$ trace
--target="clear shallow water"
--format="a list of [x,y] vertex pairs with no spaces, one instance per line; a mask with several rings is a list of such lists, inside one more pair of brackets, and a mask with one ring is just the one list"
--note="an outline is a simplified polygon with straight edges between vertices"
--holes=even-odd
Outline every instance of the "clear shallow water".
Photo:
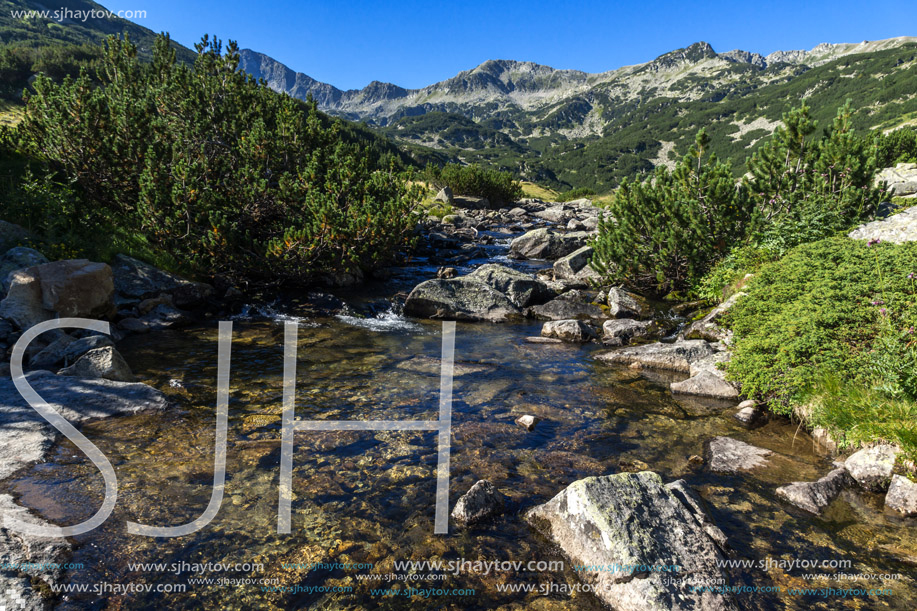
[[[220,513],[207,528],[181,539],[150,539],[126,534],[124,520],[156,525],[182,524],[199,516],[209,500],[212,479],[217,344],[216,325],[133,337],[118,346],[140,379],[172,395],[177,406],[168,412],[89,423],[83,431],[109,456],[121,481],[118,508],[102,529],[79,538],[74,560],[87,567],[71,573],[75,584],[185,584],[186,593],[74,595],[78,608],[109,609],[418,609],[600,609],[590,594],[500,592],[505,584],[576,584],[573,571],[462,573],[441,581],[414,581],[410,588],[474,588],[475,594],[414,598],[374,595],[372,591],[392,584],[357,580],[357,574],[394,572],[395,560],[562,560],[556,549],[524,525],[520,514],[582,477],[649,468],[668,481],[683,477],[701,493],[740,559],[850,559],[849,573],[901,573],[904,579],[885,583],[894,595],[847,599],[740,593],[738,600],[748,609],[917,609],[917,527],[882,514],[881,497],[848,492],[818,519],[778,503],[773,489],[790,481],[815,479],[830,470],[830,462],[814,453],[811,439],[787,422],[773,422],[753,432],[742,429],[720,405],[672,398],[662,382],[592,361],[590,347],[526,344],[525,336],[538,334],[541,324],[457,324],[451,477],[451,504],[478,479],[489,479],[511,499],[507,513],[489,524],[444,536],[433,536],[436,453],[434,432],[348,432],[298,433],[295,441],[292,535],[276,535],[282,381],[283,322],[242,320],[234,321],[226,493]],[[438,410],[440,322],[407,321],[390,311],[371,321],[352,316],[301,320],[297,386],[297,417],[304,419],[433,420]],[[22,502],[52,520],[70,524],[92,515],[101,497],[102,479],[69,442],[62,442],[48,462],[28,469],[6,485]],[[690,455],[703,455],[706,440],[726,434],[778,452],[768,468],[737,476],[714,475],[689,463]],[[835,582],[803,579],[804,570],[752,569],[735,572],[732,585],[798,587],[883,587],[882,582]],[[129,563],[262,563],[264,572],[184,573],[131,569]],[[353,588],[345,593],[262,591],[261,585],[188,584],[188,578],[276,579],[284,586]],[[284,563],[373,563],[373,570],[303,570],[283,567]],[[543,420],[530,434],[513,422],[525,412]]]

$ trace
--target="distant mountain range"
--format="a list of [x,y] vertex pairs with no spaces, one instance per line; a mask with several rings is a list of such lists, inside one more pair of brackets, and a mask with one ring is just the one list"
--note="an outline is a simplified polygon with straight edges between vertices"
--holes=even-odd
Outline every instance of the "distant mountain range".
[[823,125],[829,123],[839,105],[849,97],[857,109],[854,121],[859,129],[887,128],[917,119],[917,37],[902,37],[879,41],[819,45],[808,51],[777,51],[766,56],[741,50],[718,53],[704,41],[665,54],[645,63],[595,74],[572,70],[559,70],[529,62],[491,60],[453,77],[417,90],[377,81],[360,90],[344,91],[292,70],[267,56],[248,49],[241,51],[241,68],[266,82],[272,88],[303,99],[310,94],[322,110],[348,119],[367,122],[424,158],[432,149],[453,160],[487,163],[510,170],[524,178],[562,188],[589,186],[601,191],[613,187],[621,178],[648,172],[656,165],[673,163],[687,148],[699,128],[706,127],[720,156],[742,159],[779,123],[782,113],[806,99]]

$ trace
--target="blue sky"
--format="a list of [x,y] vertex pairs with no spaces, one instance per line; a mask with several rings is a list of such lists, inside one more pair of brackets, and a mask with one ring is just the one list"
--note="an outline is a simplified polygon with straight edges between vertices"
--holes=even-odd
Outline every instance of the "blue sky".
[[231,0],[101,0],[108,9],[147,10],[147,18],[134,21],[155,31],[169,31],[174,39],[189,47],[207,32],[271,56],[296,70],[343,89],[360,88],[377,79],[413,89],[451,77],[488,59],[512,59],[595,72],[650,60],[665,52],[705,39],[718,52],[739,48],[764,54],[777,50],[810,48],[821,42],[854,42],[917,34],[917,20],[905,18],[907,3],[850,1],[810,2],[806,0],[766,2],[629,2],[581,0],[577,2],[530,0],[523,2],[448,1],[370,2],[359,0],[328,2],[299,1],[253,2]]

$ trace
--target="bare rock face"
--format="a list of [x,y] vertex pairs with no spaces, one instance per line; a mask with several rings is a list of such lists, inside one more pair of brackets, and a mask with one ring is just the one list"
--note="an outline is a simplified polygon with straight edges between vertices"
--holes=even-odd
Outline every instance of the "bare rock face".
[[891,480],[898,451],[895,447],[883,444],[861,450],[848,457],[845,463],[848,472],[859,484],[868,490],[879,492],[885,491],[889,486]]
[[825,476],[814,482],[795,482],[781,487],[776,490],[777,495],[783,498],[792,504],[816,515],[820,514],[837,496],[844,489],[852,486],[854,482],[843,466],[833,470]]
[[904,211],[884,219],[871,222],[860,226],[848,234],[849,238],[860,240],[879,240],[884,242],[899,243],[917,241],[917,207],[911,207]]
[[479,480],[456,503],[451,514],[454,520],[461,526],[469,526],[498,514],[503,508],[505,504],[505,496],[496,489],[491,482],[484,480]]
[[720,473],[732,473],[754,469],[766,465],[768,457],[772,455],[772,451],[754,446],[729,437],[718,436],[709,443],[709,467],[712,471]]
[[578,320],[563,320],[559,321],[549,321],[544,324],[541,332],[542,336],[555,338],[570,342],[588,342],[596,337],[595,331],[587,324]]
[[888,492],[885,499],[885,507],[895,511],[907,517],[917,517],[917,483],[904,476],[896,474],[892,477]]
[[596,358],[604,362],[629,366],[636,364],[648,368],[690,373],[692,363],[697,361],[714,353],[714,348],[707,342],[703,340],[687,340],[671,343],[656,343],[618,349],[600,354]]
[[119,352],[112,346],[104,346],[90,350],[83,355],[72,365],[60,371],[58,375],[86,378],[99,378],[123,382],[135,382],[136,379],[128,365]]
[[683,485],[664,486],[658,474],[646,471],[588,478],[576,481],[549,501],[528,511],[525,519],[552,540],[574,564],[617,567],[622,569],[578,573],[600,599],[611,608],[631,611],[656,610],[732,610],[738,607],[731,596],[692,587],[725,578],[716,562],[724,557],[714,537],[719,530],[710,523],[697,498]]

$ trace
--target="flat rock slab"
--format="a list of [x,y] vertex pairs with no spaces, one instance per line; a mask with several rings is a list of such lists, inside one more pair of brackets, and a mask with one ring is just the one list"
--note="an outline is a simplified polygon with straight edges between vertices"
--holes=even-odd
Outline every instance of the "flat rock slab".
[[814,482],[795,482],[781,487],[776,490],[777,495],[783,498],[792,504],[811,513],[818,515],[835,499],[839,493],[855,483],[843,466],[833,470],[825,476]]
[[714,348],[705,340],[686,340],[673,343],[663,343],[659,342],[635,347],[627,347],[600,354],[596,358],[604,362],[629,366],[636,364],[645,367],[686,373],[690,373],[691,364],[714,353]]
[[[546,503],[525,513],[525,519],[557,544],[574,564],[621,568],[621,570],[593,571],[578,574],[591,585],[596,596],[612,608],[631,611],[656,610],[727,610],[738,609],[731,596],[720,593],[698,591],[691,587],[726,579],[716,564],[723,556],[717,544],[704,528],[705,518],[698,516],[700,509],[695,498],[678,498],[683,495],[664,485],[658,474],[646,471],[582,479],[575,482]],[[644,567],[678,567],[674,570],[648,570]]]
[[891,216],[887,218],[862,225],[848,234],[849,238],[860,240],[872,240],[876,239],[884,242],[899,243],[917,241],[917,207],[912,207],[902,212]]
[[709,454],[708,465],[711,471],[722,473],[733,473],[750,470],[763,466],[767,464],[767,458],[773,454],[772,450],[763,449],[729,437],[719,436],[711,441],[708,448]]
[[[157,390],[145,384],[119,382],[102,379],[87,379],[59,376],[46,371],[37,371],[27,374],[26,379],[37,393],[67,420],[74,423],[93,418],[101,418],[138,413],[144,411],[160,411],[167,408],[168,402],[165,396]],[[14,386],[11,378],[0,379],[0,479],[7,477],[24,466],[42,459],[58,434],[25,400]]]

